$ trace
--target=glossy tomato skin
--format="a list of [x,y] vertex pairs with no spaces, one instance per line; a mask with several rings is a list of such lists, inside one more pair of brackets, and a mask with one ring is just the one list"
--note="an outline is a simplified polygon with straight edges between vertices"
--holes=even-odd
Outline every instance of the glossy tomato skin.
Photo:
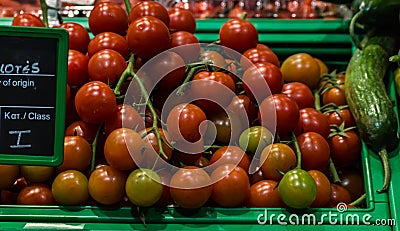
[[125,191],[130,201],[134,204],[138,206],[144,207],[148,207],[153,205],[158,202],[162,195],[163,187],[161,183],[161,179],[159,175],[153,170],[144,168],[140,168],[135,170],[130,173],[127,179],[125,187]]
[[328,140],[330,147],[332,159],[336,167],[349,167],[354,165],[361,156],[361,142],[356,132],[352,130],[347,130],[349,131],[345,131],[346,136],[341,135],[339,134],[332,137]]
[[[257,118],[257,114],[258,112],[255,103],[251,100],[249,96],[242,94],[244,95],[240,95],[234,96],[230,104],[228,105],[227,110],[237,115],[239,115],[238,116],[244,128],[246,124],[252,125],[253,121]],[[243,118],[244,116],[245,115],[242,116],[243,111],[245,111],[247,115],[247,118]]]
[[310,206],[316,197],[317,193],[317,186],[314,179],[308,172],[301,169],[296,168],[286,173],[280,182],[278,188],[279,193],[280,197],[285,204],[289,207],[297,209],[304,209]]
[[171,196],[177,205],[183,208],[192,209],[200,208],[208,201],[211,196],[213,188],[211,179],[207,172],[200,168],[193,166],[187,166],[180,169],[172,176],[170,183],[170,190]]
[[186,9],[178,8],[175,7],[168,10],[169,18],[169,23],[170,21],[169,27],[171,30],[180,31],[186,31],[193,34],[196,30],[196,21],[194,16],[192,12]]
[[[197,37],[193,34],[189,32],[185,31],[176,31],[171,34],[171,39],[170,48],[176,48],[172,50],[177,53],[184,59],[185,63],[189,63],[197,61],[199,57],[201,48],[199,43],[200,43]],[[182,46],[184,47],[179,47]]]
[[311,205],[311,207],[320,208],[329,206],[329,203],[331,195],[331,184],[327,176],[323,173],[317,170],[310,170],[309,173],[314,179],[316,183],[317,187],[317,194],[315,199]]
[[88,180],[86,176],[81,172],[74,170],[68,170],[58,174],[55,178],[52,184],[52,193],[54,198],[59,205],[82,205],[87,201],[89,197],[88,186]]
[[45,183],[50,180],[53,176],[54,171],[54,167],[50,166],[35,166],[21,165],[20,167],[21,175],[27,182],[32,183]]
[[200,124],[206,120],[206,116],[201,108],[193,104],[180,104],[176,106],[172,109],[168,115],[166,123],[167,123],[167,129],[172,139],[178,141],[183,139],[190,142],[195,142],[200,140],[202,134],[200,132]]
[[127,41],[124,37],[116,33],[112,32],[103,32],[98,34],[92,39],[91,39],[88,45],[88,53],[89,57],[91,57],[96,53],[101,50],[106,49],[110,49],[114,50],[118,52],[125,58],[127,58],[129,54],[129,50]]
[[168,27],[159,19],[155,17],[151,16],[142,16],[134,21],[130,24],[128,29],[127,38],[128,46],[131,52],[142,58],[148,59],[163,51],[167,50],[170,47],[171,37]]
[[128,19],[129,23],[131,23],[137,19],[143,16],[151,16],[155,17],[159,19],[160,19],[168,28],[170,24],[170,20],[169,15],[167,10],[164,6],[157,2],[151,1],[140,1],[133,6],[130,12]]
[[47,185],[43,184],[34,184],[26,187],[21,190],[18,195],[17,200],[17,204],[30,205],[55,205],[56,203],[53,197],[51,190]]
[[240,147],[236,146],[223,146],[215,151],[211,157],[209,163],[210,165],[216,163],[215,165],[218,166],[222,165],[231,164],[239,166],[245,170],[247,172],[249,169],[250,163],[250,159],[249,157]]
[[242,53],[249,49],[257,46],[258,42],[258,33],[256,29],[252,23],[246,20],[242,19],[231,19],[222,25],[219,32],[219,36],[221,41],[221,45],[232,49],[240,53]]
[[135,169],[137,167],[137,163],[141,162],[142,158],[142,148],[144,147],[144,143],[140,135],[136,132],[131,129],[127,128],[118,128],[109,134],[104,145],[104,155],[106,160],[109,165],[115,168],[120,170],[127,171]]
[[93,141],[96,135],[98,129],[98,125],[85,122],[81,120],[79,120],[70,124],[66,129],[64,135],[67,136],[80,136],[84,138],[90,143]]
[[59,25],[59,27],[68,31],[69,35],[69,41],[68,39],[69,45],[69,49],[77,50],[78,51],[84,54],[86,54],[90,40],[89,34],[87,30],[80,24],[73,22],[66,22]]
[[102,166],[95,169],[90,175],[88,182],[88,188],[90,196],[97,202],[101,204],[108,205],[115,204],[123,200],[125,193],[125,183],[127,177],[125,173],[110,166]]
[[[145,150],[143,152],[143,159],[139,167],[149,168],[153,168],[154,170],[161,169],[166,165],[164,161],[168,162],[171,158],[173,154],[173,149],[168,145],[168,141],[167,139],[168,135],[167,131],[163,130],[162,128],[158,128],[158,131],[161,137],[162,141],[162,149],[165,155],[161,155],[157,137],[154,131],[152,131],[150,127],[148,129],[140,131],[139,133],[142,137],[145,133],[146,134],[143,138]],[[157,160],[157,165],[156,163]]]
[[272,180],[262,180],[252,185],[250,189],[250,193],[246,204],[247,207],[270,208],[282,208],[286,206],[282,201],[279,195],[278,189],[277,186],[277,182]]
[[110,134],[112,131],[118,128],[124,127],[132,129],[136,131],[140,131],[140,130],[144,129],[145,124],[143,119],[140,115],[135,108],[127,104],[119,104],[114,112],[104,124],[104,131],[106,135]]
[[236,207],[243,206],[247,199],[250,192],[250,183],[249,178],[246,171],[242,168],[238,166],[228,164],[218,166],[211,174],[211,178],[213,182],[213,191],[211,197],[212,200],[217,203],[217,205],[224,207]]
[[12,186],[14,182],[18,179],[20,172],[20,167],[17,165],[6,165],[0,164],[0,173],[2,177],[1,176],[0,183],[0,189],[6,189]]
[[[281,72],[279,68],[273,64],[268,62],[260,62],[249,68],[244,72],[242,79],[243,83],[243,87],[247,95],[252,97],[253,100],[257,99],[261,101],[272,94],[277,94],[281,92],[283,85],[283,80]],[[267,88],[269,88],[269,93]]]
[[[259,107],[258,118],[262,125],[271,130],[275,130],[274,126],[276,125],[276,131],[280,134],[286,135],[288,133],[295,130],[297,126],[300,116],[298,107],[296,102],[285,94],[274,94],[270,96],[263,100]],[[275,121],[269,119],[271,114],[276,114]]]
[[285,82],[301,82],[307,85],[311,90],[317,87],[320,77],[320,70],[319,65],[312,56],[306,53],[298,53],[290,56],[284,60],[281,66],[281,70]]
[[338,87],[333,87],[335,88],[332,88],[323,93],[322,98],[322,102],[324,105],[327,104],[332,103],[338,105],[336,106],[347,105],[347,101],[345,95],[345,90]]
[[91,81],[99,81],[103,82],[107,84],[114,84],[119,78],[127,66],[125,59],[120,53],[114,50],[108,49],[103,49],[92,56],[89,60],[88,67],[88,71]]
[[299,111],[300,112],[300,116],[298,124],[295,132],[296,134],[300,134],[306,132],[315,132],[323,136],[324,138],[328,138],[330,131],[329,121],[328,120],[324,114],[314,108],[304,108]]
[[341,180],[340,185],[347,189],[349,192],[351,196],[352,201],[354,201],[358,199],[361,195],[365,193],[364,177],[362,171],[356,170],[353,168],[345,168],[347,169],[342,169],[338,170],[339,177]]
[[11,25],[14,26],[24,26],[41,27],[45,27],[45,25],[43,21],[38,17],[35,15],[28,13],[21,13],[23,14],[19,14],[14,17]]
[[335,124],[338,126],[340,126],[343,122],[344,124],[344,128],[352,127],[356,125],[355,124],[354,118],[349,108],[341,108],[343,109],[339,109],[339,111],[335,111],[330,113],[325,113],[326,117],[327,116],[329,123],[330,124]]
[[87,56],[76,50],[71,50],[71,48],[68,52],[68,64],[67,81],[68,85],[72,86],[73,87],[79,87],[88,82],[89,78],[88,67],[89,59]]
[[263,47],[259,48],[255,47],[256,48],[251,48],[247,50],[243,53],[243,55],[240,60],[241,63],[244,69],[250,68],[251,64],[255,64],[261,62],[268,62],[273,64],[279,68],[280,66],[280,62],[277,56],[271,49]]
[[252,126],[246,129],[240,134],[239,139],[239,146],[244,150],[247,152],[254,154],[262,152],[264,148],[271,144],[273,141],[273,137],[274,135],[266,128],[262,126],[256,125],[257,126]]
[[93,35],[96,35],[102,32],[108,31],[109,32],[113,32],[121,35],[125,35],[128,28],[128,16],[125,10],[119,5],[113,2],[101,2],[103,3],[96,4],[93,8],[88,19],[89,28]]
[[302,160],[302,168],[306,170],[321,170],[325,169],[328,165],[330,156],[330,148],[328,143],[324,137],[319,134],[315,132],[305,132],[298,136],[297,139],[299,146],[301,154]]
[[106,84],[100,81],[90,81],[81,87],[78,91],[75,97],[75,104],[76,110],[81,119],[86,122],[95,124],[99,124],[107,120],[112,114],[116,109],[117,105],[116,102],[116,98],[111,88]]
[[261,170],[265,179],[271,180],[278,181],[282,179],[282,175],[276,170],[278,170],[285,173],[292,169],[296,166],[297,161],[295,152],[291,148],[291,147],[285,144],[281,143],[277,143],[267,146],[262,152],[260,158]]
[[299,109],[308,108],[314,108],[315,100],[314,96],[310,88],[306,85],[300,82],[293,82],[289,83],[285,83],[282,88],[282,93],[289,96],[291,98],[295,100],[299,108]]
[[61,171],[72,170],[84,171],[89,165],[92,157],[92,150],[90,145],[87,140],[80,136],[65,136],[64,139],[64,158],[63,163],[56,168]]
[[[233,80],[229,75],[222,72],[215,72],[201,71],[194,76],[191,83],[190,90],[193,95],[194,99],[200,99],[195,101],[195,104],[200,107],[203,111],[207,112],[212,111],[218,111],[220,106],[224,108],[229,105],[233,97],[235,90],[235,84]],[[207,91],[203,90],[207,88]]]
[[331,186],[331,197],[329,202],[331,206],[337,206],[338,203],[343,203],[350,204],[352,201],[350,192],[344,187],[340,185],[332,183]]

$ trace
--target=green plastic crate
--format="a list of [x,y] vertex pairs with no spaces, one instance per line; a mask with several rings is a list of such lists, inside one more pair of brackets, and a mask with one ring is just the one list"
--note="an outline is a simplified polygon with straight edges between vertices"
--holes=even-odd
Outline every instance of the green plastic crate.
[[[146,225],[140,220],[136,207],[58,206],[34,206],[12,205],[0,205],[0,230],[15,229],[27,229],[96,230],[118,230],[123,229],[146,230],[244,230],[333,230],[341,229],[350,230],[392,230],[391,226],[363,225],[361,220],[359,225],[346,225],[346,218],[351,219],[357,216],[361,219],[369,215],[372,224],[380,219],[391,219],[394,215],[394,208],[389,206],[389,201],[394,200],[385,193],[379,194],[375,191],[380,188],[383,183],[383,172],[381,163],[378,156],[373,153],[363,144],[362,155],[362,164],[367,198],[365,208],[350,209],[344,212],[340,212],[335,208],[308,209],[297,213],[300,218],[305,214],[312,214],[319,220],[325,216],[320,225],[308,225],[299,227],[298,225],[279,225],[277,218],[281,213],[289,217],[293,212],[286,209],[274,208],[267,209],[268,217],[273,215],[272,224],[269,219],[265,225],[258,224],[257,218],[266,212],[265,208],[218,208],[206,207],[190,212],[173,208],[147,208],[142,210],[146,220]],[[300,20],[296,21],[282,20],[256,19],[252,20],[260,34],[260,41],[271,47],[282,60],[291,54],[298,52],[306,52],[327,62],[331,68],[337,68],[344,70],[351,56],[353,49],[350,37],[348,35],[348,20]],[[218,36],[218,29],[225,20],[198,20],[198,28],[196,35],[203,42],[214,41]],[[342,217],[342,224],[332,224],[327,216],[330,212],[334,218]],[[87,19],[70,19],[87,27]],[[392,98],[394,95],[394,86],[391,78],[389,88]],[[393,181],[400,175],[395,173],[397,167],[393,165]],[[0,24],[11,23],[11,19],[0,19]],[[395,154],[391,163],[395,164],[394,160],[400,161],[400,157]],[[397,193],[392,184],[389,194]]]

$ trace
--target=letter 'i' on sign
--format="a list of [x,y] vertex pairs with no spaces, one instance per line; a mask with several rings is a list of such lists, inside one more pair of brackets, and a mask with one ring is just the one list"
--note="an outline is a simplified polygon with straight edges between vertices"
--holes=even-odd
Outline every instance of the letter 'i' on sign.
[[67,71],[68,67],[68,32],[64,29],[56,28],[23,27],[9,26],[0,26],[0,148],[0,164],[36,165],[57,166],[61,164],[63,160],[66,96]]

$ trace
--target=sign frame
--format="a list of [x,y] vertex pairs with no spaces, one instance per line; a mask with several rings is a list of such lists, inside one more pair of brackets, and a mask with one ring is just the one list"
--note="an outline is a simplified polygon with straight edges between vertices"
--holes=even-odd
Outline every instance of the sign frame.
[[[58,166],[62,164],[64,157],[64,135],[66,111],[66,91],[68,62],[68,40],[69,35],[67,30],[60,28],[29,27],[17,26],[0,26],[0,37],[17,37],[41,39],[41,38],[54,39],[56,40],[56,50],[54,50],[56,59],[55,81],[56,89],[55,93],[54,130],[54,135],[53,140],[54,142],[52,155],[37,155],[27,154],[22,152],[17,154],[0,153],[0,164],[29,165],[54,166]],[[43,140],[44,145],[47,140]]]

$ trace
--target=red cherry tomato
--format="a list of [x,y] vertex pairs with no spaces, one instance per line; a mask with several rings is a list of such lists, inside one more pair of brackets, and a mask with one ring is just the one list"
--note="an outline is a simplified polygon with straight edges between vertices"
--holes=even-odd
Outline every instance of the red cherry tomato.
[[18,195],[17,200],[17,204],[30,205],[55,205],[56,203],[53,197],[51,190],[47,185],[41,184],[34,184],[26,187],[21,190]]
[[129,52],[128,45],[126,39],[122,36],[118,34],[111,32],[103,32],[98,34],[89,42],[88,47],[88,53],[89,57],[91,57],[97,52],[104,49],[111,49],[116,51],[120,53],[124,58],[128,58]]
[[280,198],[277,185],[277,182],[272,180],[262,180],[252,185],[250,189],[250,193],[246,204],[248,207],[269,208],[281,208],[286,207],[282,200]]
[[232,49],[240,53],[242,53],[249,49],[257,46],[258,42],[258,33],[256,29],[252,23],[246,20],[242,19],[231,19],[223,24],[220,29],[219,34],[221,45]]
[[317,170],[310,170],[309,173],[314,179],[316,183],[317,187],[317,193],[316,197],[311,205],[311,207],[321,208],[322,207],[326,207],[328,204],[330,200],[331,194],[331,184],[327,176],[323,173]]
[[354,165],[361,156],[361,142],[356,132],[352,130],[344,131],[345,136],[339,134],[335,135],[328,140],[330,147],[332,159],[336,167],[349,167]]
[[148,59],[163,51],[167,50],[170,46],[171,36],[168,27],[159,19],[155,17],[151,16],[144,16],[137,19],[130,24],[127,35],[128,46],[131,51],[138,56],[145,59]]
[[70,124],[66,129],[64,135],[67,136],[80,136],[84,138],[90,143],[93,141],[96,135],[98,129],[98,125],[95,124],[87,123],[81,120],[79,120]]
[[[172,50],[177,53],[184,59],[185,63],[190,63],[195,61],[198,60],[200,53],[200,48],[199,41],[195,35],[189,32],[185,31],[177,31],[171,34],[171,41],[170,48],[176,48]],[[189,46],[184,46],[186,45],[191,45]],[[183,46],[184,47],[179,47],[179,46]]]
[[302,168],[306,170],[319,170],[323,171],[328,165],[330,156],[330,148],[328,143],[323,136],[315,132],[305,132],[298,136],[297,139],[301,154],[302,162]]
[[112,131],[118,128],[124,127],[132,129],[136,131],[140,131],[140,130],[144,129],[145,126],[143,118],[140,115],[136,110],[136,109],[129,105],[125,104],[119,104],[114,112],[104,124],[104,131],[106,135],[110,134]]
[[86,122],[95,124],[99,124],[105,121],[113,114],[116,109],[116,98],[111,88],[106,84],[102,82],[98,81],[91,81],[82,86],[78,91],[75,97],[75,104],[76,110],[81,119]]
[[69,50],[68,55],[68,65],[67,82],[70,86],[77,87],[79,87],[86,83],[89,79],[88,66],[89,60],[87,56],[78,51],[74,50]]
[[86,54],[90,40],[89,34],[87,30],[80,24],[73,22],[67,22],[60,24],[59,27],[67,30],[69,34],[69,41],[68,39],[69,45],[69,49],[77,50],[78,51],[84,54]]
[[290,83],[285,83],[282,88],[282,93],[289,96],[291,98],[295,100],[299,108],[299,109],[308,108],[314,108],[315,100],[314,96],[310,88],[306,85],[302,83],[298,82],[292,82]]
[[328,137],[330,133],[330,129],[329,122],[326,116],[319,111],[313,108],[304,108],[300,110],[300,117],[298,125],[296,129],[296,134],[300,134],[306,132],[314,132],[318,133],[324,137],[324,138],[328,138]]
[[72,170],[84,171],[89,165],[92,157],[92,150],[90,145],[87,140],[80,136],[65,136],[64,139],[64,158],[63,163],[56,168],[61,171]]
[[249,157],[240,147],[236,146],[223,146],[215,151],[211,157],[209,163],[210,165],[216,163],[217,167],[218,166],[226,164],[232,164],[237,165],[244,169],[246,171],[250,170],[249,169],[250,163],[250,159]]
[[340,126],[343,122],[344,124],[344,128],[355,126],[355,123],[354,118],[349,108],[341,108],[343,109],[339,109],[336,111],[325,113],[326,117],[327,116],[329,123],[330,124],[335,124],[338,126]]
[[128,28],[128,16],[125,10],[119,5],[113,2],[101,2],[103,3],[96,4],[91,11],[89,16],[88,21],[89,28],[93,35],[96,35],[102,32],[113,32],[121,35],[125,35]]
[[263,48],[251,48],[247,50],[243,53],[243,55],[240,60],[241,63],[244,69],[250,68],[251,64],[255,64],[261,62],[268,62],[273,64],[279,68],[280,66],[280,62],[277,56],[271,49],[261,47]]
[[119,78],[127,66],[126,62],[124,58],[121,54],[114,50],[108,49],[103,49],[92,56],[89,60],[88,67],[88,71],[91,81],[99,81],[103,82],[107,84],[114,84]]
[[14,17],[11,25],[14,26],[24,26],[41,27],[45,27],[45,25],[43,21],[38,17],[35,15],[28,13],[22,13],[20,14],[19,14]]
[[192,12],[188,10],[180,8],[172,8],[168,11],[170,22],[169,26],[171,30],[180,31],[186,31],[193,34],[196,30],[196,23],[195,18]]
[[169,15],[167,10],[164,6],[157,2],[151,1],[141,1],[139,2],[133,6],[130,12],[128,20],[130,24],[131,23],[133,22],[137,19],[143,16],[151,16],[155,17],[159,19],[160,19],[168,28],[170,24],[170,20]]

